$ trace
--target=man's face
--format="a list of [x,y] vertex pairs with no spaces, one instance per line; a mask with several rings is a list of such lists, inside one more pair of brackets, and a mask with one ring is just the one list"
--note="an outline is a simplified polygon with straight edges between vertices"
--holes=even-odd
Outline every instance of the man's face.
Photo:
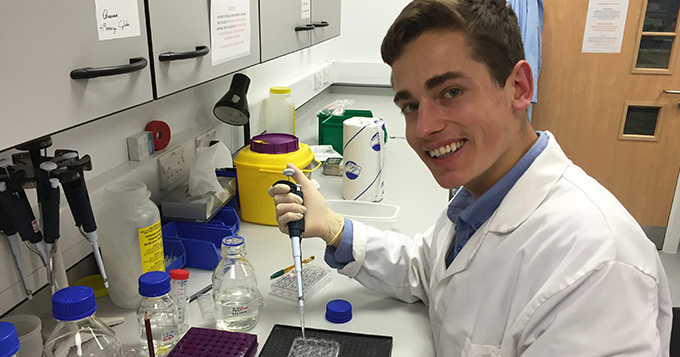
[[404,52],[393,64],[393,84],[395,92],[395,103],[405,116],[407,141],[428,167],[441,187],[451,188],[463,185],[477,197],[494,185],[515,163],[517,159],[510,149],[518,144],[521,121],[513,117],[512,101],[513,89],[511,81],[503,89],[491,78],[485,65],[472,59],[463,33],[450,31],[427,32],[406,46]]

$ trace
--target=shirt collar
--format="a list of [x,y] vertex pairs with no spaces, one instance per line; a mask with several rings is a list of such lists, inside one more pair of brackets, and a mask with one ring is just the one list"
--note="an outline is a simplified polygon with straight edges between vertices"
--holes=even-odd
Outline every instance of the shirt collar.
[[447,209],[447,215],[450,220],[458,226],[462,222],[471,226],[475,232],[493,213],[499,206],[503,199],[517,181],[525,172],[546,147],[548,143],[548,137],[545,132],[537,131],[539,138],[524,156],[515,164],[511,170],[507,173],[493,186],[490,189],[475,200],[471,193],[464,187],[461,188],[450,202]]

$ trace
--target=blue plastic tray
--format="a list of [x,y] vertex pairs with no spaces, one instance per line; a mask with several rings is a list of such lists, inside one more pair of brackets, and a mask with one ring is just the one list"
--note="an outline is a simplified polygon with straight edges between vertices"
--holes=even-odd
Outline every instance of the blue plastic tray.
[[186,250],[186,267],[208,270],[213,270],[217,265],[221,259],[220,252],[222,239],[237,234],[240,227],[240,221],[235,209],[231,207],[223,207],[210,222],[206,223],[177,221],[167,223],[162,229],[163,238],[175,238],[181,240]]
[[176,257],[176,259],[165,267],[168,274],[172,269],[180,269],[186,266],[186,262],[187,258],[186,250],[181,240],[177,238],[165,237],[163,238],[164,254],[167,257]]

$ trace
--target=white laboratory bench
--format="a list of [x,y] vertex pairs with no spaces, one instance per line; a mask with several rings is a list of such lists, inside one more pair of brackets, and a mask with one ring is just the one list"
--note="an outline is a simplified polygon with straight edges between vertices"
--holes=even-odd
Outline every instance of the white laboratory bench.
[[[305,325],[310,328],[368,334],[393,336],[392,357],[433,356],[434,350],[427,308],[423,303],[405,303],[374,292],[362,286],[357,282],[330,269],[332,278],[330,283],[305,301]],[[401,206],[400,217],[393,229],[411,235],[423,231],[433,224],[437,216],[446,205],[447,191],[438,186],[424,165],[403,139],[389,139],[386,145],[385,184],[384,203]],[[241,222],[240,235],[245,238],[248,258],[257,272],[259,289],[265,298],[265,306],[259,311],[259,323],[248,333],[257,334],[260,353],[274,324],[299,326],[298,303],[270,295],[270,274],[292,264],[290,239],[275,227]],[[403,136],[403,119],[392,102],[392,91],[387,89],[343,87],[332,88],[297,110],[297,131],[301,141],[310,144],[316,144],[316,112],[327,103],[339,99],[353,99],[353,109],[371,109],[376,117],[383,117],[390,135]],[[125,316],[125,322],[113,328],[126,344],[133,344],[139,336],[134,311],[122,310],[113,306],[108,297],[99,298],[98,316]],[[324,316],[326,303],[334,299],[343,299],[352,303],[353,319],[346,323],[337,324],[327,321]],[[342,178],[335,176],[323,176],[320,168],[312,175],[321,185],[320,190],[327,199],[341,199]],[[317,258],[310,264],[327,267],[323,260],[325,245],[321,239],[304,239],[302,245],[303,259],[313,255]],[[188,288],[189,295],[203,288],[211,282],[212,271],[189,269],[190,273]],[[190,326],[214,328],[214,320],[202,318],[197,302],[188,305],[187,321]],[[274,202],[262,202],[265,206]]]

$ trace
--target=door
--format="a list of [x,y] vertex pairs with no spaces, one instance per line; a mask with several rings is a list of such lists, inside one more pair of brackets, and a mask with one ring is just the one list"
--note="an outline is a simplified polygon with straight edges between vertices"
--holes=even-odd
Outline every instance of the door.
[[658,248],[662,246],[680,168],[680,75],[677,20],[680,0],[629,0],[621,53],[581,53],[589,1],[544,0],[545,19],[543,37],[543,64],[538,86],[538,102],[533,109],[533,122],[535,129],[552,131],[570,159],[610,190],[637,220]]
[[314,45],[321,42],[340,35],[341,21],[341,0],[313,0],[311,3],[311,11],[312,23],[314,27],[312,34],[311,44]]

